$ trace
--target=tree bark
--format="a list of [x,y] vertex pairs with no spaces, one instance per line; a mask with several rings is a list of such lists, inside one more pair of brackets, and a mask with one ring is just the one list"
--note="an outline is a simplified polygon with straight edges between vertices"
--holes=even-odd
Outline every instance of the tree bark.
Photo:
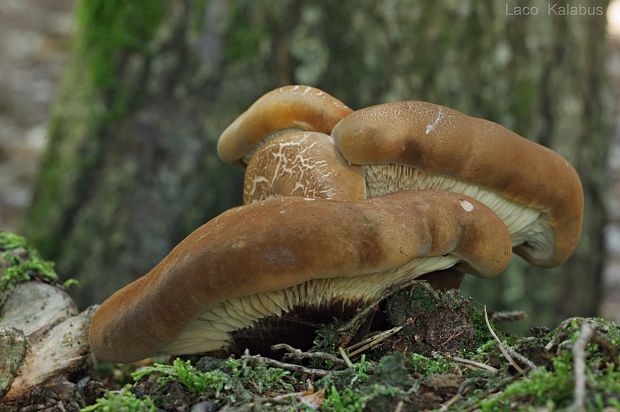
[[[606,216],[604,199],[606,161],[609,136],[605,84],[605,25],[605,2],[584,0],[567,4],[587,6],[590,15],[568,16],[554,14],[547,1],[529,1],[526,6],[539,8],[538,16],[517,16],[507,12],[525,4],[519,2],[430,0],[418,2],[390,0],[345,0],[334,2],[189,0],[172,2],[145,0],[131,2],[144,9],[164,9],[145,20],[136,44],[123,44],[107,52],[114,65],[113,82],[97,81],[97,69],[87,58],[101,49],[104,36],[84,36],[85,32],[112,26],[93,5],[108,0],[82,2],[82,15],[90,13],[89,25],[81,25],[82,40],[56,103],[46,158],[26,225],[27,233],[44,255],[57,261],[59,271],[82,280],[80,304],[98,301],[134,278],[143,274],[194,228],[241,200],[241,171],[225,166],[215,157],[214,142],[228,123],[264,92],[286,83],[311,84],[330,92],[354,108],[400,99],[427,100],[495,121],[560,152],[578,169],[586,196],[586,213],[582,240],[572,259],[555,271],[531,268],[518,259],[498,280],[467,280],[465,289],[495,309],[525,309],[536,323],[547,323],[572,315],[591,315],[597,312],[605,251],[602,232]],[[121,10],[107,19],[124,22]],[[133,15],[132,25],[143,16]]]

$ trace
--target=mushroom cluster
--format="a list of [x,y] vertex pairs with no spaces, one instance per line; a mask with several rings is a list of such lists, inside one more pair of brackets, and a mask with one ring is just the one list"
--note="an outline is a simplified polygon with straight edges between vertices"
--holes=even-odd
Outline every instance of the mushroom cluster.
[[[498,276],[506,267],[513,250],[534,265],[549,267],[563,263],[575,248],[581,232],[584,194],[576,171],[561,156],[490,121],[469,117],[452,109],[424,102],[394,102],[354,111],[335,98],[313,87],[296,85],[279,88],[261,97],[223,132],[218,143],[218,154],[225,161],[245,166],[244,205],[228,211],[195,230],[147,274],[110,296],[95,313],[90,332],[90,344],[95,355],[104,361],[129,362],[157,354],[185,354],[220,351],[241,353],[247,346],[259,352],[280,341],[308,348],[318,326],[335,318],[348,319],[360,308],[375,301],[386,289],[432,273],[438,285],[445,285],[441,278],[465,272],[484,277]],[[446,283],[458,287],[462,274]],[[460,272],[445,272],[450,267]]]

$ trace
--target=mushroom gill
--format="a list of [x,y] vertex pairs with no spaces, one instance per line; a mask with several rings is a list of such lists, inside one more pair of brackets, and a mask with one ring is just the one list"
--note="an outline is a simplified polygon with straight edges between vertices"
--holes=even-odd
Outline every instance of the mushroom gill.
[[374,197],[403,190],[442,190],[464,194],[481,202],[494,211],[504,223],[512,237],[513,246],[520,246],[528,249],[530,255],[537,259],[543,259],[553,253],[553,234],[549,222],[549,216],[540,209],[525,206],[502,196],[493,190],[447,176],[428,174],[410,165],[398,164],[384,165],[363,165],[368,197]]

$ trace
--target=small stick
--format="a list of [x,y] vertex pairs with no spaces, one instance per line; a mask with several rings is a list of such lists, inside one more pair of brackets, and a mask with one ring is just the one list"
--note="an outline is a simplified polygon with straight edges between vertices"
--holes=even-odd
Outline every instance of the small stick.
[[[330,371],[314,368],[310,368],[295,364],[293,364],[277,361],[273,359],[264,357],[260,355],[250,355],[248,350],[246,349],[245,353],[240,357],[244,361],[253,361],[265,364],[269,366],[274,367],[293,372],[303,373],[321,377],[326,376]],[[331,371],[333,373],[344,372],[342,371]]]
[[347,355],[345,351],[342,347],[339,347],[338,350],[343,359],[349,369],[353,367],[353,364]]
[[455,356],[450,356],[450,355],[445,357],[454,361],[460,363],[480,369],[485,370],[494,374],[498,373],[499,371],[498,369],[489,365],[479,362]]
[[513,321],[522,320],[526,318],[527,316],[526,312],[522,311],[498,311],[491,314],[491,320],[498,321]]
[[280,344],[276,344],[270,347],[274,351],[281,350],[285,350],[288,352],[283,357],[284,360],[291,360],[300,361],[304,359],[317,359],[334,362],[340,365],[345,365],[346,363],[340,358],[334,355],[328,353],[322,352],[304,352],[299,349],[294,348],[287,344],[282,343]]
[[495,333],[490,324],[487,311],[486,306],[484,306],[484,310],[485,320],[487,326],[490,332],[498,344],[500,350],[504,356],[508,361],[520,374],[524,375],[525,371],[519,366],[509,354],[506,350],[504,345],[497,335]]
[[347,350],[349,358],[355,356],[376,345],[393,335],[399,332],[403,328],[402,326],[398,326],[382,332],[365,339],[345,349]]
[[532,362],[532,361],[512,348],[508,346],[505,346],[505,348],[509,354],[513,357],[517,359],[522,363],[526,365],[528,368],[532,370],[537,368],[537,365]]
[[[513,376],[502,379],[499,383],[498,382],[492,390],[486,392],[483,396],[486,399],[490,400],[500,396],[503,392],[502,388],[504,388],[509,384],[515,381],[520,378]],[[480,406],[477,400],[473,405],[464,410],[467,412],[480,411]]]
[[456,402],[461,399],[462,395],[458,391],[455,395],[442,405],[440,409],[439,408],[439,412],[443,412],[447,411],[450,406]]
[[300,396],[322,396],[324,393],[325,389],[321,389],[315,393],[313,389],[308,389],[304,391],[282,394],[278,395],[270,399],[279,400],[281,400],[293,397]]
[[585,361],[586,353],[586,347],[592,336],[594,331],[594,327],[591,322],[587,321],[582,324],[579,337],[575,343],[572,349],[575,379],[574,396],[574,403],[571,409],[578,411],[585,411],[586,382],[585,371],[586,366]]
[[360,341],[349,346],[345,348],[349,353],[364,345],[377,339],[377,336],[381,336],[379,335],[383,332],[374,332],[373,334]]
[[559,330],[545,347],[545,351],[550,351],[553,347],[557,345],[564,336],[565,335],[559,331],[565,330],[574,320],[579,327],[583,321],[583,318],[576,317],[572,317],[565,320],[560,323],[557,328]]
[[473,378],[464,381],[460,384],[456,394],[440,407],[439,412],[443,412],[447,411],[450,406],[462,398],[464,393],[469,389],[469,385],[475,382],[481,380],[478,378]]

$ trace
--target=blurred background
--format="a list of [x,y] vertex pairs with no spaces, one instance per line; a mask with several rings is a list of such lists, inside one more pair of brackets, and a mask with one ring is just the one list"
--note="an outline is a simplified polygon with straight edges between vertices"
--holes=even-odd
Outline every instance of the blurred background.
[[355,109],[386,101],[408,99],[427,100],[500,123],[522,135],[557,150],[573,164],[581,176],[586,196],[586,212],[582,239],[573,257],[560,268],[549,270],[531,268],[517,257],[503,276],[489,281],[467,277],[463,290],[495,310],[525,310],[529,317],[519,328],[552,324],[569,316],[601,315],[620,322],[620,115],[617,109],[620,96],[620,1],[581,0],[557,3],[536,0],[520,1],[429,0],[421,1],[371,0],[309,1],[223,0],[0,0],[0,228],[26,235],[46,259],[56,260],[59,274],[81,281],[74,293],[82,306],[98,301],[147,271],[194,228],[241,201],[242,169],[221,164],[214,150],[216,139],[226,126],[260,95],[281,85],[299,83],[320,87]]

